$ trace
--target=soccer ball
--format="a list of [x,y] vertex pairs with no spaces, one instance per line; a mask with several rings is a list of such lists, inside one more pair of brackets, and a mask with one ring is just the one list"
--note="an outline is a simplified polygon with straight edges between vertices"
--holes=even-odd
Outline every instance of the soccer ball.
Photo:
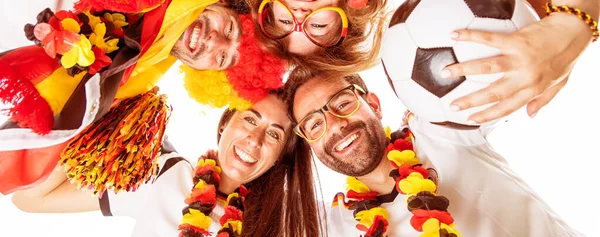
[[407,0],[395,11],[382,41],[382,63],[389,82],[398,97],[408,109],[420,118],[432,123],[468,125],[467,119],[470,115],[494,105],[485,105],[457,112],[450,111],[450,103],[456,99],[489,86],[493,82],[503,77],[503,73],[470,76],[445,79],[439,73],[447,66],[456,63],[500,55],[499,49],[472,42],[459,42],[450,38],[451,32],[458,29],[472,29],[504,33],[509,33],[539,20],[533,8],[525,0]]

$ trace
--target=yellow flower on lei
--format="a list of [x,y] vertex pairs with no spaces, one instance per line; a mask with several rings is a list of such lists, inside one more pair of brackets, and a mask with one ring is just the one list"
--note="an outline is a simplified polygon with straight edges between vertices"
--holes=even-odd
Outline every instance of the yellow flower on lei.
[[455,225],[454,224],[448,225],[438,222],[440,221],[434,218],[429,218],[423,225],[423,234],[419,236],[422,237],[440,237],[440,232],[439,234],[440,229],[446,230],[447,232],[451,234],[455,234],[456,236],[460,237],[461,235],[459,231],[455,229]]
[[399,150],[393,150],[388,153],[387,158],[392,161],[399,167],[403,164],[406,163],[412,166],[420,163],[420,160],[417,158],[415,153],[411,150],[397,151]]
[[228,204],[233,197],[239,198],[239,194],[236,192],[234,193],[230,193],[232,194],[228,195],[227,200],[227,202]]
[[419,172],[412,172],[409,176],[399,182],[398,186],[403,193],[411,195],[415,195],[420,192],[427,191],[431,193],[435,193],[436,187],[435,183],[429,179],[425,179]]
[[61,19],[61,24],[64,29],[71,31],[75,33],[79,33],[80,29],[79,23],[75,20],[71,18],[66,18],[62,20]]
[[241,235],[242,229],[242,221],[236,220],[230,220],[226,222],[225,223],[221,228],[222,229],[226,228],[229,224],[231,227],[231,229],[239,235]]
[[221,168],[218,166],[217,165],[215,160],[211,159],[199,159],[197,163],[197,167],[212,166],[217,174],[220,174],[221,172]]
[[106,27],[105,23],[99,23],[93,28],[93,32],[90,36],[90,40],[92,44],[103,50],[106,54],[110,53],[118,49],[117,45],[119,41],[119,39],[112,39],[107,41],[106,42],[104,38],[106,33]]
[[208,230],[212,222],[211,218],[198,210],[194,209],[189,209],[189,213],[185,214],[182,219],[181,223],[183,224],[187,224],[198,227]]
[[362,182],[356,178],[354,177],[347,177],[347,183],[346,190],[353,190],[354,192],[361,193],[368,193],[372,191]]
[[[199,189],[199,190],[203,191],[205,187],[208,184],[203,180],[199,180],[199,181],[194,187],[195,189]],[[191,194],[189,195],[188,196],[188,197],[192,195]]]
[[103,15],[104,19],[112,23],[115,27],[116,28],[121,28],[129,24],[126,22],[126,18],[123,14],[117,13],[113,13],[111,14],[107,12]]
[[392,130],[391,129],[389,126],[386,126],[385,129],[385,134],[388,139],[391,139]]
[[95,55],[91,49],[92,47],[89,40],[84,36],[80,34],[80,41],[74,43],[73,48],[64,54],[61,59],[61,64],[66,68],[70,68],[77,64],[83,67],[91,66],[95,60]]
[[90,25],[91,29],[94,29],[98,24],[102,23],[102,22],[101,18],[90,13],[89,10],[87,10],[83,13],[88,17],[89,21],[88,24]]
[[358,223],[365,226],[369,228],[370,227],[372,226],[376,216],[381,216],[385,218],[387,221],[389,214],[385,208],[379,207],[361,211],[356,214],[355,219],[360,222]]

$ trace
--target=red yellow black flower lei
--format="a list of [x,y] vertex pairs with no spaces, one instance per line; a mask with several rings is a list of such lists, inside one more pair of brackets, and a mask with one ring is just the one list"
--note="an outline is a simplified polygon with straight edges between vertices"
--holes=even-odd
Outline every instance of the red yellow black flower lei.
[[[396,188],[399,193],[408,195],[407,202],[407,208],[413,215],[410,222],[415,230],[423,233],[419,237],[460,237],[460,232],[455,229],[454,219],[448,211],[449,201],[446,197],[436,195],[437,186],[428,176],[428,172],[420,163],[414,152],[412,142],[412,133],[407,128],[388,137],[390,141],[385,154],[395,168],[389,175],[396,181]],[[389,214],[385,208],[380,207],[381,203],[376,198],[378,193],[370,190],[366,185],[354,177],[347,177],[347,194],[337,193],[333,206],[342,204],[347,208],[354,211],[354,217],[359,222],[356,227],[360,230],[365,232],[364,237],[383,237],[387,231]],[[345,195],[350,200],[345,202]],[[388,128],[385,133],[390,133]]]
[[124,30],[130,25],[131,18],[136,18],[131,15],[125,15],[121,13],[108,11],[96,11],[91,9],[72,11],[60,10],[55,13],[47,8],[38,14],[36,24],[26,24],[25,29],[26,37],[37,45],[44,47],[45,52],[51,57],[57,59],[62,66],[67,69],[69,75],[73,76],[83,71],[85,71],[92,75],[101,71],[111,64],[116,51],[123,45]]
[[[206,154],[200,157],[195,168],[193,180],[194,184],[192,191],[188,196],[185,201],[188,206],[183,209],[183,217],[181,223],[178,228],[181,231],[179,237],[201,237],[213,235],[208,230],[212,222],[210,215],[217,202],[217,191],[220,179],[221,168],[216,165],[217,151],[209,150]],[[227,197],[225,209],[225,213],[220,219],[221,228],[218,232],[216,237],[236,237],[241,235],[242,229],[242,219],[244,208],[244,200],[249,191],[242,185],[234,192]]]

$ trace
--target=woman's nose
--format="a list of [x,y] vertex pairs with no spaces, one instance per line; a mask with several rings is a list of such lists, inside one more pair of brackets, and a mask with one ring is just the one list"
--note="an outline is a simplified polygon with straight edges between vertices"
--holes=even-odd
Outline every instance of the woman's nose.
[[297,7],[295,8],[291,8],[291,10],[298,23],[303,23],[305,19],[312,11],[309,9]]

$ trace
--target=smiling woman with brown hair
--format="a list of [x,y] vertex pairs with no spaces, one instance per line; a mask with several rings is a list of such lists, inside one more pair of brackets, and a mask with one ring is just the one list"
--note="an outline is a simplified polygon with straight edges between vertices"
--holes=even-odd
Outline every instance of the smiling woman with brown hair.
[[33,188],[15,193],[12,199],[16,206],[26,212],[62,213],[101,210],[105,216],[128,216],[137,219],[132,236],[182,236],[276,236],[300,237],[305,236],[320,236],[320,231],[313,182],[311,153],[308,145],[293,134],[293,123],[288,115],[281,91],[274,91],[245,111],[225,110],[218,125],[218,142],[219,152],[209,151],[199,159],[195,167],[177,154],[167,141],[163,144],[158,177],[154,183],[142,186],[136,192],[114,194],[108,191],[98,200],[88,191],[77,190],[77,185],[70,183],[62,169],[56,169],[45,182]]

